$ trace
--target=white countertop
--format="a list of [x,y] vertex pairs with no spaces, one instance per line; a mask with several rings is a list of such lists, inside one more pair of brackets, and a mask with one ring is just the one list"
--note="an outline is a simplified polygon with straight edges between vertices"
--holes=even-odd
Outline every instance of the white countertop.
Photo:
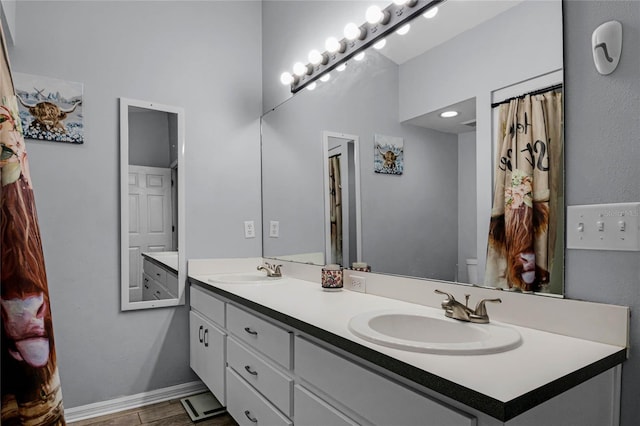
[[178,269],[178,251],[168,251],[166,252],[148,252],[142,253],[142,255],[155,260],[160,263],[167,266],[175,271],[179,270]]
[[274,283],[262,284],[226,284],[209,282],[210,275],[189,275],[206,286],[214,287],[334,334],[420,369],[505,403],[621,351],[623,347],[570,337],[518,326],[511,326],[521,334],[523,342],[519,347],[506,352],[484,355],[439,355],[404,351],[376,344],[360,338],[348,330],[348,322],[354,315],[375,310],[398,309],[422,310],[444,316],[443,310],[383,297],[346,290],[335,292],[325,292],[318,283],[287,277]]

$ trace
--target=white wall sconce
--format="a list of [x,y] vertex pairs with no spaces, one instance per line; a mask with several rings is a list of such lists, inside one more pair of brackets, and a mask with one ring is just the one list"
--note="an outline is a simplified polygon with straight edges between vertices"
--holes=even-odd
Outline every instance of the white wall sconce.
[[609,21],[601,25],[595,29],[592,35],[592,49],[595,66],[598,72],[603,75],[611,74],[617,67],[620,59],[622,48],[622,24],[617,21]]
[[347,61],[362,53],[371,46],[383,41],[385,37],[400,29],[409,28],[408,22],[434,8],[446,0],[394,0],[391,4],[382,10],[378,7],[373,6],[368,9],[365,16],[366,22],[359,26],[350,22],[345,28],[344,38],[340,40],[330,36],[325,43],[326,52],[311,51],[308,64],[296,63],[292,75],[288,72],[281,75],[281,83],[291,85],[291,92],[295,93],[315,82],[333,70],[342,71]]

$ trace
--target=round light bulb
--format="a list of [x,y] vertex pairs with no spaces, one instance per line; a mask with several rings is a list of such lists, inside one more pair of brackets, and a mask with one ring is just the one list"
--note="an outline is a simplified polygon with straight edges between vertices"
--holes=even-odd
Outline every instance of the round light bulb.
[[458,112],[453,110],[449,111],[445,111],[441,113],[440,112],[440,117],[447,118],[449,118],[454,117],[458,115]]
[[317,85],[317,83],[315,82],[313,82],[307,86],[307,89],[311,91],[315,89]]
[[325,82],[329,81],[331,77],[332,76],[328,73],[326,74],[324,74],[321,78],[320,76],[320,81]]
[[283,72],[280,77],[280,80],[283,85],[289,85],[294,82],[294,77],[288,72]]
[[397,30],[396,33],[400,35],[404,35],[408,33],[410,29],[410,24],[406,24]]
[[386,45],[386,39],[382,39],[373,45],[374,48],[378,50],[384,48]]
[[344,71],[346,68],[346,63],[342,63],[344,64],[341,64],[337,67],[336,68],[337,71],[340,72]]
[[325,43],[325,47],[328,52],[332,53],[337,52],[340,48],[340,42],[334,37],[330,37],[326,39]]
[[300,77],[306,74],[307,72],[307,67],[302,62],[298,62],[294,64],[293,69],[294,74]]
[[319,64],[322,60],[323,59],[322,55],[318,50],[314,49],[310,51],[308,55],[308,59],[311,64],[315,65]]
[[433,7],[423,14],[424,17],[428,19],[430,19],[436,16],[438,12],[438,7]]
[[344,31],[345,38],[349,40],[354,40],[360,36],[361,32],[360,28],[355,24],[353,23],[349,23],[345,26]]
[[354,56],[354,59],[357,61],[361,61],[365,56],[365,52],[363,51]]
[[369,7],[366,11],[365,16],[366,19],[369,24],[376,24],[380,22],[384,16],[379,6],[374,5]]

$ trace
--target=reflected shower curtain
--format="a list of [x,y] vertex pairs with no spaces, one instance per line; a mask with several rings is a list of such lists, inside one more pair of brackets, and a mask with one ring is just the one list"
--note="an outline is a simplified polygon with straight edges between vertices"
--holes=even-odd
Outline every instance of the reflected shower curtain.
[[331,263],[343,265],[342,226],[342,196],[341,185],[340,162],[340,156],[336,155],[329,158],[329,178],[330,210],[331,253]]
[[55,351],[48,288],[41,241],[26,153],[10,69],[4,35],[0,25],[3,53],[0,66],[0,143],[2,150],[0,162],[1,173],[0,206],[1,214],[0,241],[1,263],[1,292],[0,303],[2,311],[1,380],[1,424],[6,426],[15,425],[65,425],[60,384]]
[[499,137],[496,155],[494,196],[489,235],[485,284],[508,289],[527,291],[545,291],[548,286],[553,265],[559,209],[558,198],[562,189],[562,126],[562,92],[550,91],[539,95],[527,95],[499,106]]

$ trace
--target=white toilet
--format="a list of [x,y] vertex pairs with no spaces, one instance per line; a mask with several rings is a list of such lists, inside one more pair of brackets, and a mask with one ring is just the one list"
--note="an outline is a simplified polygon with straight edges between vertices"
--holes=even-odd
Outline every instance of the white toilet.
[[478,278],[477,259],[475,258],[469,258],[471,259],[466,259],[467,273],[468,277],[468,283],[473,284],[478,284]]

